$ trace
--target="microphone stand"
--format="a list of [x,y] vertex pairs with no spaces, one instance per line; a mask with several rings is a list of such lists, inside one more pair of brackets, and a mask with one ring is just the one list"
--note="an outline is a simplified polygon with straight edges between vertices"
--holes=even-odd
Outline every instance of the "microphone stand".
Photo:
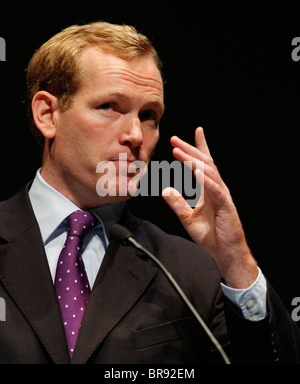
[[124,245],[131,245],[137,249],[140,250],[154,261],[160,268],[169,280],[185,303],[191,311],[202,327],[208,336],[211,341],[215,346],[224,360],[225,364],[231,364],[231,363],[227,355],[218,341],[207,326],[195,308],[180,287],[176,281],[163,264],[151,253],[146,249],[132,237],[131,233],[125,228],[118,224],[113,224],[110,230],[111,235],[120,242]]

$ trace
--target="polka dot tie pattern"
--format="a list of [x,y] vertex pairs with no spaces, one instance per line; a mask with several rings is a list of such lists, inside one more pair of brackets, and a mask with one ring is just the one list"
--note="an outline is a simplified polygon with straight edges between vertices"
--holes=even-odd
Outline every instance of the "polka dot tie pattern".
[[85,309],[89,298],[90,289],[83,262],[80,256],[80,252],[84,238],[91,229],[98,224],[97,219],[89,212],[81,211],[77,211],[69,216],[69,229],[67,239],[64,247],[60,254],[57,266],[55,281],[55,287],[62,317],[69,349],[70,357],[72,358]]

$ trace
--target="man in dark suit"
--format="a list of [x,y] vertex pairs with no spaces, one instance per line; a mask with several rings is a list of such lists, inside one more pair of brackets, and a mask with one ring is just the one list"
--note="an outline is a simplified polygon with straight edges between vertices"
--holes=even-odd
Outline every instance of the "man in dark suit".
[[[204,180],[205,200],[193,209],[171,187],[163,191],[164,198],[177,215],[195,243],[165,234],[156,227],[131,215],[124,203],[132,194],[132,181],[137,172],[130,173],[129,168],[138,161],[148,165],[159,137],[158,125],[165,109],[160,58],[146,37],[136,32],[134,28],[103,23],[93,23],[85,26],[72,26],[53,37],[36,52],[28,66],[27,79],[33,129],[43,146],[43,163],[34,180],[15,196],[0,205],[0,295],[6,302],[6,321],[0,323],[0,362],[23,363],[208,363],[222,361],[221,357],[183,302],[155,264],[137,251],[119,244],[109,237],[108,230],[112,223],[119,222],[132,231],[135,238],[160,259],[175,278],[233,362],[299,362],[299,333],[274,291],[266,281],[247,245],[242,226],[228,190],[211,158],[202,127],[195,131],[195,148],[176,137],[171,138],[175,158],[181,162],[190,161],[196,178]],[[77,247],[79,255],[73,263],[79,277],[72,277],[65,290],[69,292],[78,287],[80,278],[88,280],[86,285],[91,291],[87,302],[77,306],[84,288],[72,298],[73,320],[85,312],[81,325],[70,333],[70,321],[64,318],[72,304],[61,305],[66,292],[60,293],[60,283],[74,272],[70,267],[61,276],[57,271],[70,260],[69,244],[77,235],[75,230],[70,235],[71,217],[79,210],[86,218],[90,212],[97,222]],[[99,195],[98,180],[105,175],[97,173],[98,163],[114,165],[117,174],[112,183],[116,194]],[[77,343],[75,349],[68,339],[73,337]],[[204,173],[197,165],[200,160],[204,165]],[[126,155],[127,161],[120,161],[120,154]]]

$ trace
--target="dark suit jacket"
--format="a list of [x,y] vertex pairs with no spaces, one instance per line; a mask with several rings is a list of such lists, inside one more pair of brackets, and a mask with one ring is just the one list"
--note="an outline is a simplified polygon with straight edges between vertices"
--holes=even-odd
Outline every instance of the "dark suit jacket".
[[[206,363],[222,361],[209,340],[166,278],[153,262],[134,249],[120,245],[111,240],[95,283],[84,317],[72,363]],[[6,321],[0,322],[0,363],[69,363],[69,358],[63,325],[38,226],[25,188],[15,196],[0,204],[0,295],[6,302]],[[168,235],[150,223],[135,218],[127,210],[120,222],[132,231],[135,238],[160,259],[165,264],[232,359],[237,362],[295,362],[299,360],[299,337],[298,330],[289,317],[273,290],[269,286],[269,316],[265,321],[254,323],[244,320],[223,298],[220,288],[220,276],[212,260],[193,243],[180,238]]]

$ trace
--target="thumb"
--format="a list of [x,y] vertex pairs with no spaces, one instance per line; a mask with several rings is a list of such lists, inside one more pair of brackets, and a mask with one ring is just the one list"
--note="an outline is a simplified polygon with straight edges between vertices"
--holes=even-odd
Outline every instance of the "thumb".
[[193,210],[182,196],[176,189],[170,187],[166,188],[162,191],[162,196],[171,209],[172,209],[184,226],[186,221],[190,216]]

